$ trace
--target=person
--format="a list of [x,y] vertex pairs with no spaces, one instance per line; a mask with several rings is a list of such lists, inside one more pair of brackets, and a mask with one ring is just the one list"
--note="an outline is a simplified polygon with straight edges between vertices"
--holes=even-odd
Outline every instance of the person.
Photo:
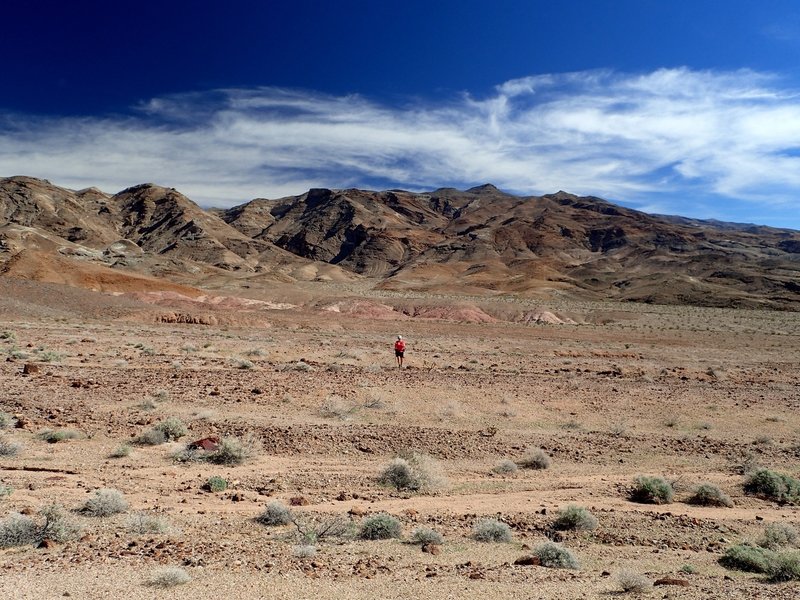
[[405,347],[405,342],[400,334],[398,335],[396,341],[394,345],[396,359],[398,368],[402,368],[403,364]]

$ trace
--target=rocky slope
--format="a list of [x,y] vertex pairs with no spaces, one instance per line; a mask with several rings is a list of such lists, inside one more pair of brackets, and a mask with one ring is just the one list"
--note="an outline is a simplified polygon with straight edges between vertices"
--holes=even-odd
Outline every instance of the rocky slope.
[[227,210],[204,210],[175,190],[146,183],[109,196],[93,188],[75,192],[27,176],[0,179],[0,268],[7,275],[87,286],[84,270],[93,269],[92,281],[113,282],[125,274],[163,278],[179,284],[225,286],[229,283],[265,278],[287,282],[314,279],[343,281],[366,277],[383,289],[482,294],[512,293],[538,297],[558,296],[579,299],[608,299],[656,303],[796,309],[800,306],[800,231],[645,214],[592,197],[579,197],[564,192],[538,197],[516,197],[487,184],[465,191],[447,188],[426,192],[313,189],[302,195],[273,200],[258,199]]

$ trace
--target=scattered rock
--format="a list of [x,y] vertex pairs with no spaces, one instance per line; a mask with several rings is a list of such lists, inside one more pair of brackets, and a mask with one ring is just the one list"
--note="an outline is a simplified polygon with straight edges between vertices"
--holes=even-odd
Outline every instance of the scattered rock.
[[540,560],[538,556],[529,555],[525,555],[518,558],[514,561],[514,565],[529,566],[538,566],[541,564]]
[[422,552],[431,554],[432,555],[438,555],[441,553],[441,549],[440,545],[428,543],[422,545]]
[[359,506],[354,506],[347,512],[352,516],[362,516],[366,515],[368,511],[363,507]]
[[289,499],[290,506],[306,506],[310,504],[309,500],[303,496],[296,496]]
[[37,374],[40,372],[40,368],[38,365],[31,363],[26,363],[23,367],[23,374],[28,375]]
[[662,586],[667,585],[685,587],[689,587],[690,583],[686,580],[668,577],[664,577],[666,578],[661,578],[655,581],[654,584],[656,586]]

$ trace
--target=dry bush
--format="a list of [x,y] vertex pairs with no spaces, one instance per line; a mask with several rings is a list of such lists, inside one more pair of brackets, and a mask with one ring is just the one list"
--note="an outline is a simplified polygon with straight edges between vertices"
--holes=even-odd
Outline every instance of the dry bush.
[[776,522],[767,525],[765,529],[763,537],[758,541],[758,546],[772,550],[776,550],[786,547],[797,547],[800,543],[800,534],[795,527],[787,523]]
[[0,457],[9,458],[17,456],[22,450],[22,445],[18,443],[12,441],[0,435]]
[[38,438],[49,443],[57,443],[66,440],[77,439],[80,437],[80,433],[74,430],[68,429],[55,430],[49,429],[45,429],[37,434]]
[[169,530],[169,526],[165,520],[157,516],[141,512],[132,514],[127,521],[127,527],[130,532],[137,534],[158,534],[165,533]]
[[485,542],[495,542],[506,543],[512,541],[512,533],[510,527],[506,524],[495,519],[487,518],[481,520],[476,523],[473,529],[472,536],[476,541]]
[[674,496],[674,491],[671,484],[662,478],[655,476],[645,476],[641,475],[636,477],[633,488],[630,493],[630,499],[635,502],[657,504],[662,504],[671,503]]
[[527,469],[532,469],[539,470],[548,469],[551,465],[551,458],[545,451],[539,448],[530,448],[518,463],[519,467]]
[[618,573],[617,580],[624,593],[649,593],[652,589],[652,583],[645,576],[635,572],[627,570],[623,570]]
[[367,517],[363,520],[359,529],[359,538],[367,540],[382,540],[387,539],[400,538],[402,533],[402,526],[399,520],[393,516],[387,513],[379,513]]
[[730,507],[735,505],[728,495],[723,492],[720,488],[715,485],[708,483],[703,483],[698,486],[691,497],[687,501],[687,503],[705,506]]
[[124,496],[120,491],[113,489],[100,489],[95,491],[95,495],[88,499],[82,508],[82,512],[90,516],[101,517],[105,517],[124,512],[128,509],[128,503]]
[[278,500],[268,503],[265,509],[255,520],[259,523],[266,526],[280,526],[292,523],[292,519],[291,510]]
[[179,567],[169,566],[171,567],[162,567],[155,571],[148,581],[148,584],[153,587],[164,588],[169,588],[188,583],[192,579],[185,570]]
[[518,468],[517,464],[510,460],[505,459],[499,462],[492,470],[495,474],[512,474],[517,472]]
[[534,548],[532,554],[538,558],[541,566],[549,568],[568,569],[574,570],[579,568],[579,564],[576,558],[570,550],[554,542],[546,542]]
[[391,461],[379,476],[379,482],[393,487],[398,491],[410,491],[424,493],[431,493],[444,486],[446,482],[440,471],[438,463],[432,458],[426,455],[417,453],[406,453]]
[[570,505],[560,511],[553,525],[554,529],[559,530],[580,530],[590,531],[596,529],[598,525],[597,518],[593,515],[585,508],[573,505]]

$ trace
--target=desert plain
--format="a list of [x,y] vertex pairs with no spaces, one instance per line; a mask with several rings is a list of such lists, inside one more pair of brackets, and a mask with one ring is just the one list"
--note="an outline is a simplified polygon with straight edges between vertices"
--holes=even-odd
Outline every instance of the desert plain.
[[[313,282],[248,290],[249,299],[204,298],[177,310],[138,297],[4,278],[0,306],[0,411],[11,417],[0,435],[19,452],[0,458],[0,484],[14,491],[0,499],[0,519],[17,512],[35,517],[45,505],[60,504],[81,530],[69,541],[0,548],[0,586],[4,598],[421,598],[624,598],[620,572],[669,583],[645,591],[655,598],[798,598],[797,582],[771,583],[763,575],[726,569],[718,561],[732,545],[756,541],[771,522],[800,526],[799,508],[744,493],[745,472],[758,465],[796,476],[800,451],[800,315],[794,312],[379,292],[365,285]],[[412,453],[428,456],[440,476],[431,490],[398,490],[380,481],[380,474],[395,457]],[[176,459],[188,442],[211,436],[244,440],[253,451],[239,466]],[[309,528],[334,520],[350,524],[349,534],[304,542],[295,524],[267,526],[256,520],[276,500]],[[580,564],[575,570],[514,563],[550,539],[569,549]],[[657,475],[671,482],[676,493],[671,504],[643,504],[629,499],[635,477]],[[119,490],[130,505],[124,512],[106,517],[90,516],[79,510],[98,489]],[[401,521],[400,539],[363,540],[356,535],[365,518],[385,512]],[[595,530],[558,531],[552,526],[560,510],[570,505],[584,507],[598,519]],[[174,416],[189,430],[179,439],[153,445],[136,443],[145,432]],[[732,498],[732,508],[688,504],[696,485],[714,483]],[[511,542],[475,541],[474,526],[489,517],[510,527]],[[552,459],[549,468],[497,472],[502,461],[521,463],[530,449],[541,449]],[[161,567],[180,567],[192,580],[164,591],[150,584]],[[432,528],[444,538],[430,553],[411,542],[414,530]],[[404,368],[397,368],[391,346],[398,333],[409,343]],[[44,431],[73,431],[76,437],[50,443],[40,435]],[[144,534],[132,523],[149,516],[161,526]],[[205,489],[212,475],[227,481],[223,491]],[[203,318],[164,318],[173,310]],[[511,313],[536,315],[536,319],[508,319]]]

